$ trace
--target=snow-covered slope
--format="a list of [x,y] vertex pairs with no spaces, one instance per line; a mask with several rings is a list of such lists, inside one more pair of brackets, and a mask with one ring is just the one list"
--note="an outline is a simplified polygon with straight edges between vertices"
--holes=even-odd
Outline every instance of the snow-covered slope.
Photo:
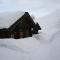
[[[0,39],[0,60],[60,60],[60,30],[58,28],[60,27],[56,28],[58,27],[55,27],[55,25],[51,26],[50,28],[44,31],[45,30],[39,31],[39,34],[35,35],[32,36],[34,37],[31,37],[23,39],[16,39],[18,40],[12,39]],[[56,11],[54,12],[50,15],[45,16],[42,18],[43,22],[42,21],[43,24],[41,26],[45,23],[46,23],[45,21],[44,23],[44,18],[45,20],[46,21],[48,22],[48,18],[49,20],[51,16],[51,20],[53,17],[54,23],[55,24],[57,20],[59,23],[59,17],[58,13],[59,15],[58,11]],[[41,18],[39,21],[39,17],[37,21],[40,23]],[[50,29],[52,26],[53,28],[54,29]],[[50,26],[50,24],[47,25]]]
[[12,39],[0,39],[0,59],[3,60],[18,60],[16,59],[21,60],[59,60],[60,59],[59,55],[60,57],[60,40],[59,42],[60,38],[60,32],[57,32],[57,33],[53,35],[50,42],[48,42],[42,43],[41,41],[37,40],[34,38],[33,37],[29,38],[16,40]]
[[[42,30],[38,32],[40,33],[36,35],[33,35],[33,37],[31,37],[23,39],[16,39],[18,40],[12,39],[0,39],[0,60],[60,60],[60,0],[12,0],[14,1],[10,0],[2,0],[2,4],[0,4],[0,8],[1,6],[0,11],[0,12],[4,12],[4,14],[7,10],[8,12],[14,11],[14,13],[12,13],[12,16],[14,15],[15,17],[15,11],[21,10],[24,11],[28,11],[32,16],[33,14],[34,20],[34,21],[38,21],[40,25],[42,28]],[[18,14],[16,11],[17,15],[18,16],[20,15],[19,11]],[[6,18],[4,19],[8,19],[5,17],[8,15],[4,16],[6,15],[2,16]],[[16,16],[14,19],[17,18]],[[9,13],[10,15],[8,17],[11,15],[10,13]]]
[[34,20],[38,21],[38,22],[41,26],[43,31],[44,30],[48,30],[51,29],[49,30],[56,29],[60,29],[60,9],[56,9],[56,10],[49,14],[41,17],[36,17],[36,19]]
[[23,11],[6,11],[8,12],[4,11],[6,12],[0,12],[0,28],[7,28],[11,26],[9,25],[11,25],[19,19],[24,13]]

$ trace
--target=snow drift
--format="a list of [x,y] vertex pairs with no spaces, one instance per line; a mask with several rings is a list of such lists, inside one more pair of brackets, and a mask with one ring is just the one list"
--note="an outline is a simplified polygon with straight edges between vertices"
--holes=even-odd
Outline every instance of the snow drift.
[[[34,36],[29,38],[16,40],[14,39],[0,39],[0,60],[60,60],[60,0],[32,0],[34,1],[30,0],[12,0],[14,1],[8,0],[9,1],[5,0],[2,0],[1,4],[2,3],[1,5],[0,3],[0,7],[3,7],[1,8],[0,8],[0,12],[4,12],[8,11],[8,12],[21,10],[23,11],[27,11],[32,15],[33,15],[35,21],[38,21],[42,28],[42,30],[38,32],[40,33],[36,35],[32,35]],[[12,16],[9,12],[8,14],[10,14],[8,17],[10,16],[12,17],[14,17],[16,13],[14,12],[13,14],[12,12]],[[4,14],[5,13],[1,14],[5,19],[7,19],[7,14],[6,17]],[[21,14],[19,13],[18,11],[17,16]],[[17,18],[16,16],[14,19]],[[4,20],[3,17],[2,20]],[[11,21],[10,22],[11,24]],[[7,24],[8,26],[8,23]],[[5,25],[6,27],[6,24]]]

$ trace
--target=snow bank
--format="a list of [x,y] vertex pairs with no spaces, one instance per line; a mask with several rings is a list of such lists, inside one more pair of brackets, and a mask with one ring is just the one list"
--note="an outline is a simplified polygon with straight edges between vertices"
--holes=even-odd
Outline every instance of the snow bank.
[[34,19],[35,22],[38,22],[42,29],[41,32],[40,30],[38,35],[34,35],[33,37],[34,37],[38,40],[40,40],[40,42],[44,42],[44,43],[52,41],[51,40],[51,39],[54,35],[56,33],[60,31],[60,9],[58,9],[44,16],[36,16]]
[[0,39],[0,47],[4,47],[14,50],[18,51],[27,52],[27,53],[32,51],[33,49],[37,48],[40,44],[35,38],[29,37],[31,38],[20,39],[14,40],[16,39]]
[[38,22],[42,28],[42,30],[46,30],[50,29],[51,30],[56,28],[57,30],[57,28],[60,29],[59,25],[60,27],[59,21],[60,23],[60,9],[57,9],[57,10],[47,15],[42,17],[38,17],[36,18]]

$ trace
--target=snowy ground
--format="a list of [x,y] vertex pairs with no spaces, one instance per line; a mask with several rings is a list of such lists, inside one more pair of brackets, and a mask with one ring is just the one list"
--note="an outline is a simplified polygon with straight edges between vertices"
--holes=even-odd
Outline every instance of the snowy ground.
[[[28,0],[24,0],[24,3],[23,0],[14,0],[16,1],[12,0],[14,1],[8,0],[9,1],[5,0],[1,0],[0,3],[0,8],[1,6],[0,11],[0,15],[1,13],[0,17],[2,17],[0,21],[5,19],[6,17],[6,19],[10,16],[11,18],[11,14],[5,15],[5,13],[9,12],[9,13],[14,11],[15,12],[17,13],[11,13],[15,16],[14,20],[15,19],[17,15],[18,17],[20,13],[16,12],[17,11],[21,10],[26,11],[28,11],[31,15],[32,16],[34,17],[34,21],[40,22],[39,23],[42,28],[42,30],[38,32],[40,33],[36,35],[32,35],[34,36],[32,37],[21,39],[11,39],[13,38],[9,39],[0,39],[0,60],[60,60],[60,0],[32,0],[34,1]],[[0,28],[2,28],[1,25],[0,23]],[[23,5],[23,9],[22,7]],[[4,22],[6,22],[5,20]],[[11,24],[11,21],[10,22]],[[8,23],[7,24],[8,26]]]
[[[50,38],[52,40],[47,42],[47,41],[44,41],[44,37],[43,36],[41,37],[42,38],[42,40],[40,39],[40,37],[38,36],[39,39],[41,40],[38,40],[36,39],[36,36],[33,37],[30,37],[30,38],[25,38],[25,39],[18,39],[18,40],[15,40],[15,39],[0,39],[0,60],[60,60],[60,31],[57,32]],[[48,36],[47,36],[48,37]],[[43,37],[43,38],[42,37]],[[46,38],[46,37],[45,37]],[[42,40],[43,40],[43,41]]]

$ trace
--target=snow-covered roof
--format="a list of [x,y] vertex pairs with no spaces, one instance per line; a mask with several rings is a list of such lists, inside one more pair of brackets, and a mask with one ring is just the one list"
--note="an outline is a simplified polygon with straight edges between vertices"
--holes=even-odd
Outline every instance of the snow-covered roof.
[[21,11],[9,11],[5,12],[0,12],[0,29],[3,28],[7,28],[19,19],[25,12]]

